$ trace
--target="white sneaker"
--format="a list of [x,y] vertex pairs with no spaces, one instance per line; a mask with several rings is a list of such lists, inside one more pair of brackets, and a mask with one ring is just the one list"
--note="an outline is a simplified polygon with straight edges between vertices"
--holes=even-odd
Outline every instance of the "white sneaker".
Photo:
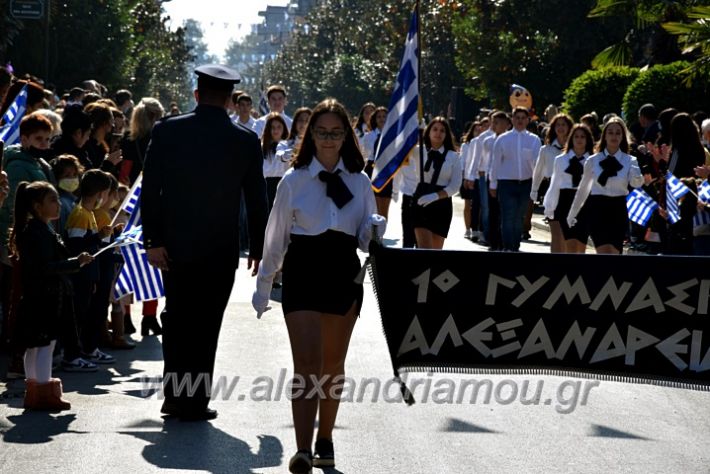
[[467,239],[471,239],[472,237],[473,231],[469,228],[467,228],[464,237]]
[[477,242],[482,239],[483,235],[482,232],[478,231],[472,231],[471,239],[473,242]]

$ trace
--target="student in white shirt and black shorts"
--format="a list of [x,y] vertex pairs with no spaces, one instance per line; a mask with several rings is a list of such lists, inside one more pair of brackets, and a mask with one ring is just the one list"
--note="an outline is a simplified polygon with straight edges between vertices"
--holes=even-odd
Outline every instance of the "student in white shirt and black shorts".
[[263,172],[266,182],[269,210],[270,211],[273,205],[278,184],[290,166],[290,158],[284,159],[277,158],[277,147],[280,142],[287,139],[289,134],[288,128],[286,122],[279,113],[273,112],[267,116],[264,128],[264,132],[261,139],[263,158]]
[[636,158],[627,154],[629,150],[628,130],[623,120],[618,117],[614,117],[605,124],[600,141],[596,148],[597,153],[589,158],[584,165],[584,173],[567,218],[568,225],[573,228],[577,223],[577,217],[583,205],[586,209],[586,223],[597,253],[614,254],[621,254],[623,250],[623,243],[629,227],[626,200],[629,187],[638,188],[644,184],[644,177],[641,172]]
[[[453,213],[452,196],[459,191],[462,181],[462,170],[460,158],[455,150],[454,138],[447,120],[443,117],[435,117],[428,125],[425,130],[423,139],[425,147],[423,161],[419,155],[420,151],[418,145],[411,156],[419,182],[413,198],[415,204],[412,215],[418,248],[431,249],[442,249],[450,228]],[[424,164],[423,174],[420,167],[422,160]]]
[[[349,117],[343,106],[334,99],[327,99],[315,108],[292,168],[280,182],[275,202],[267,225],[263,256],[252,304],[259,314],[266,310],[274,275],[283,265],[283,283],[282,305],[290,339],[296,376],[304,380],[304,391],[295,390],[292,405],[298,452],[292,458],[289,465],[290,472],[310,472],[311,466],[330,467],[335,465],[332,437],[339,400],[334,394],[342,390],[345,361],[351,334],[363,300],[363,286],[355,282],[361,267],[356,249],[368,251],[373,225],[380,237],[384,232],[384,220],[374,214],[376,207],[370,180],[362,171],[364,163]],[[326,398],[305,397],[314,387],[313,378],[326,381],[320,386]],[[311,450],[316,413],[318,413],[318,433],[313,457]]]
[[556,238],[553,232],[553,239],[558,238],[562,241],[551,247],[552,253],[585,253],[588,236],[588,227],[585,218],[585,207],[581,209],[577,216],[578,223],[571,229],[567,223],[567,217],[583,174],[585,162],[593,152],[594,144],[594,138],[589,128],[582,124],[572,126],[565,148],[565,153],[557,156],[554,160],[550,184],[544,199],[544,213],[550,223],[550,228],[557,227],[561,236]]

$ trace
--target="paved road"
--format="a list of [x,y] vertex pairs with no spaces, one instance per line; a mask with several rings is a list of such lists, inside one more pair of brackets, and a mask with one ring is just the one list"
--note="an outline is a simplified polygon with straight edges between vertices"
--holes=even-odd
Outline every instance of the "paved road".
[[[335,439],[338,466],[333,472],[356,473],[585,472],[710,472],[710,435],[710,393],[622,383],[569,380],[557,377],[509,376],[430,376],[423,374],[419,377],[435,385],[446,377],[458,382],[468,378],[491,381],[502,401],[477,399],[475,403],[435,403],[433,390],[426,402],[421,391],[415,393],[418,403],[413,406],[372,399],[372,384],[361,401],[357,402],[357,386],[353,403],[342,403]],[[118,363],[91,375],[61,374],[73,410],[59,414],[26,413],[21,408],[22,382],[0,383],[0,472],[155,472],[166,468],[183,472],[282,473],[295,449],[289,404],[282,389],[277,392],[279,378],[290,375],[291,361],[287,335],[278,303],[262,320],[256,320],[249,304],[253,283],[242,266],[221,333],[216,372],[230,382],[240,377],[227,401],[220,395],[213,403],[220,417],[211,423],[184,423],[160,418],[160,402],[141,379],[161,373],[160,337],[139,338],[139,347],[132,353],[117,353]],[[372,291],[367,289],[363,313],[355,329],[347,364],[347,374],[356,381],[374,377],[384,384],[391,378],[391,368]],[[532,388],[542,383],[542,404],[507,403],[509,392],[527,380]],[[459,201],[447,249],[485,250],[463,239]],[[546,232],[535,228],[532,241],[523,244],[523,251],[548,252]],[[393,245],[400,231],[393,221],[386,236]],[[571,383],[580,383],[579,399],[573,404]],[[267,381],[257,377],[270,377],[275,383],[269,397]],[[385,387],[385,395],[394,396],[397,387]],[[581,389],[588,391],[586,404],[582,405]],[[556,391],[566,387],[563,398],[557,398]]]

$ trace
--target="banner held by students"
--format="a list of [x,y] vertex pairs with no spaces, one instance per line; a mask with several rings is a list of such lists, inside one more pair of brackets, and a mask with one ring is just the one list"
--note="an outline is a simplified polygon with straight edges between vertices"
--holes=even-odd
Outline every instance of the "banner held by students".
[[438,251],[394,249],[373,245],[371,249],[371,273],[395,374],[402,372],[539,373],[709,389],[710,383],[710,268],[704,258],[630,255],[626,256]]

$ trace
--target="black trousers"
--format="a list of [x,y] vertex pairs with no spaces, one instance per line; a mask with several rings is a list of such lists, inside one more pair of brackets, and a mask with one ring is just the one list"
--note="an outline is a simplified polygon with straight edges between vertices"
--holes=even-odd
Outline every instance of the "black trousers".
[[268,202],[268,207],[269,213],[273,206],[275,200],[277,188],[282,178],[278,177],[265,177]]
[[416,248],[416,238],[414,230],[412,211],[413,207],[413,197],[402,193],[402,198],[401,215],[403,236],[402,243],[402,248]]
[[163,342],[164,372],[163,386],[165,401],[179,405],[181,410],[205,410],[210,399],[216,351],[222,320],[234,283],[236,263],[210,262],[193,263],[171,263],[169,271],[163,273],[166,301],[165,311],[162,317],[163,327]]

